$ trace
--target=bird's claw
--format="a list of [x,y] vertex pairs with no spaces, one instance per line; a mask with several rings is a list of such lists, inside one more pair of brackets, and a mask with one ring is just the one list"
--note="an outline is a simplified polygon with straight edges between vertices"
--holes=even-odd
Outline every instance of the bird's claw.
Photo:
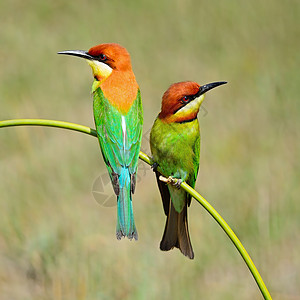
[[180,187],[183,181],[181,180],[183,179],[172,178],[174,177],[170,176],[167,178],[161,175],[159,178],[159,179],[167,184],[171,184],[172,185],[178,189],[180,189]]
[[174,178],[172,182],[171,183],[171,184],[178,189],[180,189],[180,187],[183,181],[181,180],[183,179],[177,179],[176,183],[175,181],[174,183]]
[[154,162],[151,166],[151,167],[154,172],[158,170],[157,169],[159,165],[158,163]]

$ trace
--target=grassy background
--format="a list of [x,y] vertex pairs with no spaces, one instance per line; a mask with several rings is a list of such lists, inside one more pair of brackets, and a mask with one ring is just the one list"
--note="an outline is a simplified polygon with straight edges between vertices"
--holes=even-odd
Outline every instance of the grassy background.
[[[0,120],[12,118],[45,118],[69,121],[93,127],[91,88],[92,79],[89,67],[79,59],[55,55],[58,50],[85,49],[102,42],[119,42],[131,52],[133,67],[142,92],[145,114],[143,150],[148,153],[148,133],[160,108],[161,95],[172,82],[193,79],[201,84],[226,79],[230,84],[210,92],[204,104],[207,114],[201,111],[199,117],[202,129],[201,169],[196,188],[217,209],[238,235],[251,255],[274,299],[295,299],[299,296],[300,268],[300,215],[299,196],[300,192],[299,133],[300,117],[299,90],[299,24],[300,8],[299,1],[218,1],[214,0],[140,1],[73,1],[3,0],[0,4]],[[165,253],[158,249],[165,220],[154,176],[147,166],[140,162],[139,181],[134,199],[134,212],[139,235],[139,242],[115,240],[116,208],[99,205],[92,195],[92,185],[105,171],[97,140],[80,134],[57,129],[24,127],[0,130],[0,299],[244,299],[262,299],[258,288],[238,253],[220,228],[198,204],[193,202],[189,214],[190,233],[195,252],[195,261],[190,261],[175,250]],[[105,193],[112,194],[111,186],[105,183]]]

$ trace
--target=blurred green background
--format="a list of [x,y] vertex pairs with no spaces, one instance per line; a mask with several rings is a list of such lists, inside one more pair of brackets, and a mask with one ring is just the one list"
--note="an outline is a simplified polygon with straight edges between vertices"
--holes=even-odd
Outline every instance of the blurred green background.
[[[161,96],[171,83],[184,80],[193,80],[201,84],[226,79],[228,85],[209,92],[199,117],[202,137],[201,168],[196,188],[220,213],[238,235],[254,261],[274,299],[299,299],[300,265],[300,213],[299,198],[300,190],[299,135],[300,115],[299,92],[300,1],[239,1],[193,0],[161,1],[75,1],[1,0],[0,6],[0,120],[14,118],[44,118],[68,121],[93,127],[91,87],[92,79],[90,67],[82,60],[57,55],[58,50],[87,49],[102,42],[119,42],[131,52],[133,68],[142,92],[145,116],[142,150],[149,154],[148,137],[153,121],[160,109]],[[164,226],[165,218],[153,173],[143,162],[139,162],[139,180],[134,198],[134,211],[139,237],[139,242],[115,239],[116,207],[104,207],[93,198],[92,189],[95,180],[106,173],[97,140],[81,134],[59,129],[29,127],[0,129],[0,299],[262,299],[254,280],[240,256],[223,231],[201,206],[194,201],[189,212],[190,232],[196,260],[190,261],[177,250],[164,253],[158,249]],[[105,193],[112,194],[111,185],[104,183]]]

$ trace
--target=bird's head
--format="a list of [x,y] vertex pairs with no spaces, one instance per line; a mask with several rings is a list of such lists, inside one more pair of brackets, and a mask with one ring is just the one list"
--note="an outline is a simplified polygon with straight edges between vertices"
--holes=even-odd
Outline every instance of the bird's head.
[[197,118],[198,113],[201,105],[204,99],[206,92],[220,85],[228,83],[223,81],[221,82],[215,82],[207,84],[200,86],[197,82],[186,81],[172,84],[164,94],[162,100],[162,104],[161,111],[159,115],[159,118],[164,121],[169,123],[174,122],[184,122],[191,121]]
[[123,47],[118,44],[112,43],[107,44],[102,44],[95,46],[91,48],[87,51],[79,50],[70,50],[66,51],[58,52],[58,54],[62,54],[75,56],[83,58],[88,62],[92,69],[94,78],[99,81],[102,82],[111,75],[113,71],[119,71],[124,72],[132,70],[131,65],[130,56],[127,50]]

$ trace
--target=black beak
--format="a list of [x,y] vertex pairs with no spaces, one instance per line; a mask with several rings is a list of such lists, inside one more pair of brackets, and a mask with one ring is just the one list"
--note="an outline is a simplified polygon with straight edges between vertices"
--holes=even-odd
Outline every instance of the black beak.
[[94,58],[93,56],[89,55],[87,51],[79,50],[66,50],[68,51],[62,51],[57,53],[59,54],[70,55],[80,57],[86,59],[93,60]]
[[198,97],[201,95],[214,88],[224,84],[228,84],[226,83],[228,82],[222,81],[218,82],[215,82],[203,85],[204,86],[200,86],[199,91],[197,94],[197,98]]

